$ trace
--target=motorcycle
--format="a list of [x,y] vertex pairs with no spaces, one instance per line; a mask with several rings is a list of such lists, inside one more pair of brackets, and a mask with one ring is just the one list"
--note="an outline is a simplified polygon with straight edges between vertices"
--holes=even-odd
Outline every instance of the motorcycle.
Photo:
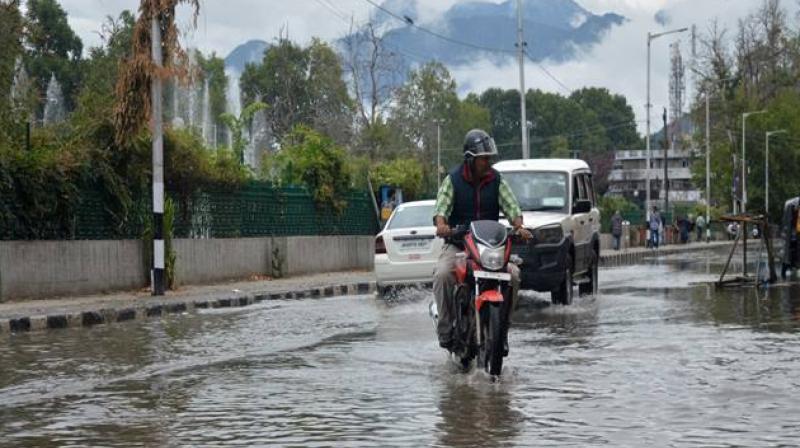
[[[469,226],[460,226],[451,230],[450,242],[464,247],[464,252],[458,254],[455,269],[456,283],[453,296],[453,344],[449,350],[465,370],[469,368],[473,359],[477,357],[478,365],[491,375],[496,376],[501,375],[503,360],[508,354],[507,332],[512,303],[511,275],[508,270],[508,263],[521,264],[522,260],[516,256],[511,256],[511,236],[505,226],[495,221],[475,221]],[[436,327],[438,320],[438,311],[435,301],[429,305],[429,313]]]

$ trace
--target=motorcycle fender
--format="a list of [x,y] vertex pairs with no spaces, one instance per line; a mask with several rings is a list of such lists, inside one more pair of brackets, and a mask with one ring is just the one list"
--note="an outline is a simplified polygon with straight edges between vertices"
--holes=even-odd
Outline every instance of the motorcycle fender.
[[455,269],[455,273],[456,283],[461,284],[465,283],[467,275],[467,265],[465,261],[459,260],[456,264]]
[[499,291],[495,289],[483,291],[476,299],[476,308],[479,312],[485,302],[489,302],[500,303],[504,301],[503,294]]

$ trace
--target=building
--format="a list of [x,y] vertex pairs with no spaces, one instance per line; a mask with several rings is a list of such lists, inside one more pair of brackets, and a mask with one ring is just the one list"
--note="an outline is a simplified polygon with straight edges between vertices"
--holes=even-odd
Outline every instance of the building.
[[[607,195],[612,196],[623,197],[642,206],[646,193],[646,150],[621,150],[615,152],[614,164],[608,178],[609,184]],[[691,165],[693,157],[693,151],[689,149],[668,150],[669,202],[674,203],[693,203],[701,201],[701,191],[694,186],[692,180]],[[664,197],[663,185],[664,171],[664,151],[652,149],[651,154],[651,200],[657,204],[663,203]]]

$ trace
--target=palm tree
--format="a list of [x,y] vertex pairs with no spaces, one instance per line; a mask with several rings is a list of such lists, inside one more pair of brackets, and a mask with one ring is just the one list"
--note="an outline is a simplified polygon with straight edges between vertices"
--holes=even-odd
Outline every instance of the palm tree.
[[239,117],[229,113],[224,113],[220,115],[220,119],[229,129],[232,135],[232,149],[239,159],[240,163],[244,163],[244,152],[246,144],[243,137],[243,132],[258,111],[266,109],[268,105],[259,101],[257,101],[250,104],[242,110]]

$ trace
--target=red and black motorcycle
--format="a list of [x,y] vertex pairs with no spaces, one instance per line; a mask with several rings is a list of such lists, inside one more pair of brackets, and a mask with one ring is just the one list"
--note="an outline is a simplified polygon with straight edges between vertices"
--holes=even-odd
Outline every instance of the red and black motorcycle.
[[[453,296],[453,344],[450,349],[451,354],[458,359],[463,368],[469,368],[471,361],[477,357],[479,365],[492,375],[500,375],[504,357],[508,355],[507,333],[512,303],[511,275],[508,269],[509,262],[520,263],[517,257],[511,258],[511,238],[506,227],[495,221],[475,221],[468,227],[455,227],[449,241],[464,247],[464,253],[459,253],[455,270],[456,284]],[[438,312],[435,302],[431,302],[429,309],[435,328],[438,318]]]

